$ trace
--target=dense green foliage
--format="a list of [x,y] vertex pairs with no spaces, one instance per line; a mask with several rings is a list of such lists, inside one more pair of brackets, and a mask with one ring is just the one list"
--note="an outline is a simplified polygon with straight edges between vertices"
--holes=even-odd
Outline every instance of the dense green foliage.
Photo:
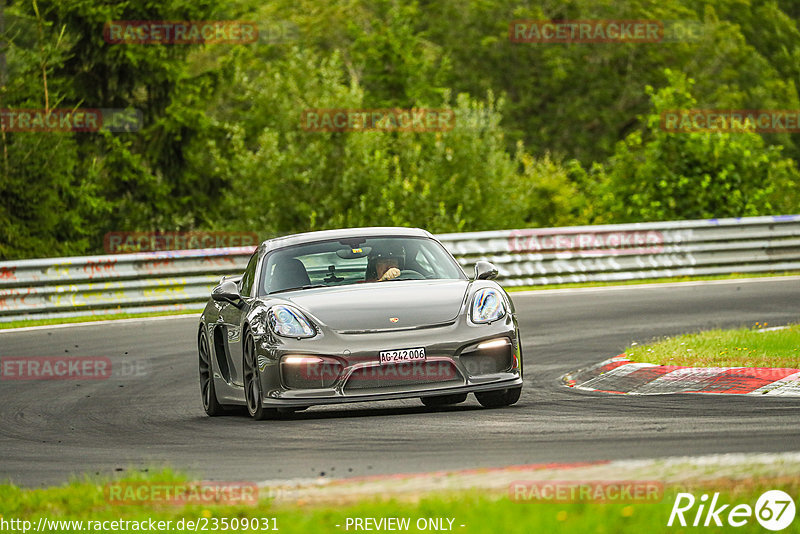
[[[0,108],[112,108],[140,110],[144,122],[137,132],[0,132],[0,259],[102,252],[102,236],[109,231],[252,230],[263,236],[343,226],[412,225],[439,232],[800,212],[800,145],[795,134],[719,133],[667,133],[659,128],[660,112],[669,109],[800,109],[800,28],[797,4],[790,0],[633,0],[629,2],[485,0],[291,0],[257,1],[122,0],[111,4],[94,0],[7,0],[1,46],[6,65],[0,85]],[[695,22],[693,38],[664,43],[531,44],[509,42],[509,22],[516,19],[638,19]],[[117,20],[255,20],[265,31],[256,43],[172,45],[110,44],[103,37],[103,24]],[[387,108],[452,108],[457,116],[454,129],[441,132],[311,132],[301,128],[301,113],[308,108]]]

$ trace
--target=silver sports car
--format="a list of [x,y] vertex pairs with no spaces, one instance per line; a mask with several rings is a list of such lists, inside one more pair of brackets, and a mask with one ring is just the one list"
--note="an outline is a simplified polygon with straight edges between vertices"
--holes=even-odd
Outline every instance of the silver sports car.
[[522,355],[514,307],[507,293],[493,280],[498,272],[489,262],[477,261],[473,280],[468,278],[451,254],[426,230],[405,228],[358,228],[307,233],[267,240],[258,247],[241,276],[223,278],[215,288],[201,316],[198,332],[199,371],[203,406],[207,414],[214,417],[245,405],[251,417],[261,419],[315,405],[418,397],[428,407],[462,403],[471,392],[484,407],[499,407],[514,404],[520,397],[522,385]]

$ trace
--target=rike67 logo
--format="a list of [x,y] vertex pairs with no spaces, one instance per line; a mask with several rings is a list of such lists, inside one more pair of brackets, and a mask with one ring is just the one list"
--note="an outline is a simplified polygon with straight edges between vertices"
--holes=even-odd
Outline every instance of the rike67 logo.
[[752,508],[749,504],[732,504],[720,502],[720,494],[715,492],[709,501],[709,494],[702,494],[698,500],[692,493],[678,493],[672,508],[667,525],[718,527],[726,525],[733,527],[740,527],[746,525],[754,517],[762,527],[772,531],[780,531],[789,526],[794,520],[796,511],[793,499],[785,492],[778,490],[769,490],[760,496]]

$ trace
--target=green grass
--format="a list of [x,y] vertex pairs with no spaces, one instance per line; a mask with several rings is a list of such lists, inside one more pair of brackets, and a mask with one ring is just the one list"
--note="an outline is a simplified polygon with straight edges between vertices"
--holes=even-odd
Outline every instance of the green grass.
[[699,281],[730,280],[750,278],[759,278],[789,276],[793,276],[800,275],[800,271],[790,271],[778,273],[735,273],[723,275],[668,277],[619,281],[602,281],[556,284],[525,286],[514,286],[504,287],[508,292],[570,288],[599,287],[668,283]]
[[105,315],[95,315],[65,318],[35,319],[13,321],[0,323],[0,329],[8,329],[37,326],[92,322],[98,321],[153,317],[175,315],[192,314],[199,315],[200,310],[175,310],[171,311],[144,313],[124,313]]
[[[40,489],[22,489],[9,485],[0,486],[0,513],[4,520],[18,519],[31,521],[35,527],[40,516],[52,520],[77,520],[90,521],[152,519],[176,522],[182,519],[208,521],[209,532],[215,518],[269,518],[276,521],[280,533],[346,533],[345,527],[347,518],[364,518],[409,517],[411,522],[410,532],[418,532],[415,525],[418,518],[453,518],[453,532],[464,533],[596,532],[600,533],[685,532],[686,528],[666,526],[678,488],[666,488],[663,500],[651,503],[531,502],[514,502],[503,492],[488,493],[475,490],[410,500],[367,500],[354,504],[322,505],[318,506],[308,503],[274,506],[266,499],[252,506],[197,505],[178,507],[165,506],[112,505],[106,499],[102,483],[83,479],[64,486]],[[682,487],[681,491],[690,491],[698,497],[703,493],[721,492],[719,503],[746,504],[754,506],[758,496],[766,490],[780,489],[795,497],[800,495],[800,478],[784,477],[779,479],[717,480]],[[184,478],[169,472],[132,479],[156,482],[179,481]],[[753,517],[746,526],[737,528],[736,532],[765,532]],[[800,532],[800,520],[796,519],[792,525],[782,532]],[[53,528],[48,532],[70,532],[74,530]],[[692,522],[694,513],[685,515]]]
[[787,368],[800,368],[800,323],[781,330],[762,331],[770,326],[766,323],[756,323],[753,328],[743,328],[732,330],[713,330],[683,335],[665,339],[647,345],[631,345],[624,352],[632,361],[665,365],[697,366],[701,367],[728,366]]

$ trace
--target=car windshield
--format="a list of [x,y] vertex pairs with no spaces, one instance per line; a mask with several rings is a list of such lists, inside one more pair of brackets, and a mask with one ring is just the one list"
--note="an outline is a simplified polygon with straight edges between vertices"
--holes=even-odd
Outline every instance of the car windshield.
[[361,238],[356,237],[339,240],[310,243],[283,248],[270,253],[263,263],[260,290],[261,295],[302,288],[338,286],[362,283],[378,282],[384,274],[394,268],[382,281],[402,280],[465,279],[465,275],[453,258],[437,241],[427,238],[393,237]]

